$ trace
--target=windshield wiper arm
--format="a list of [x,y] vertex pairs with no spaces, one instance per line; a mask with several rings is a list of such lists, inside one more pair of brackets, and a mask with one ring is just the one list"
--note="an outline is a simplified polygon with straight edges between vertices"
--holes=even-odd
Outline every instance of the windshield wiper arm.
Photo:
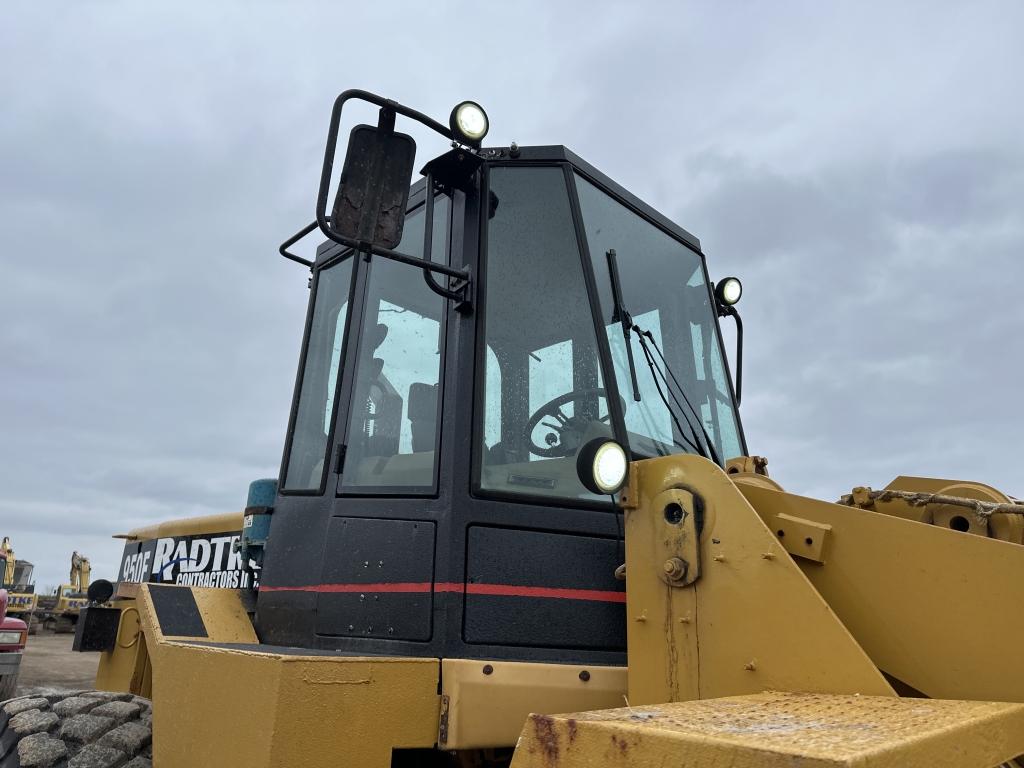
[[[633,329],[638,338],[657,386],[656,373],[660,374],[672,399],[683,413],[685,419],[693,434],[694,441],[699,442],[693,423],[680,403],[673,390],[668,378],[669,376],[700,429],[701,434],[708,449],[706,453],[701,449],[700,454],[724,467],[723,463],[718,455],[715,445],[699,413],[692,403],[670,367],[651,331],[642,329],[638,326],[634,325]],[[658,368],[647,346],[645,338],[649,340],[661,359],[664,371]],[[658,390],[661,395],[660,385]],[[664,394],[661,399],[665,400]]]
[[634,401],[640,403],[641,399],[630,337],[630,332],[633,325],[632,318],[625,309],[623,303],[621,286],[617,264],[617,258],[615,249],[609,249],[606,253],[609,269],[613,303],[613,313],[612,322],[621,322],[627,356]]
[[[617,255],[614,249],[606,251],[614,306],[612,321],[621,323],[626,349],[634,401],[641,402],[637,376],[630,336],[631,332],[636,334],[644,354],[658,393],[681,436],[697,453],[720,464],[714,445],[700,417],[679,385],[651,334],[647,332],[648,336],[660,355],[666,370],[676,384],[684,400],[697,421],[707,447],[707,451],[702,445],[691,419],[675,394],[664,372],[660,371],[646,345],[642,329],[635,325],[631,316],[625,308],[617,263]],[[684,418],[692,436],[688,438],[676,415],[676,410],[681,411]],[[677,408],[673,408],[658,382],[659,374],[665,382],[665,388]],[[673,443],[684,449],[688,448],[673,438]]]

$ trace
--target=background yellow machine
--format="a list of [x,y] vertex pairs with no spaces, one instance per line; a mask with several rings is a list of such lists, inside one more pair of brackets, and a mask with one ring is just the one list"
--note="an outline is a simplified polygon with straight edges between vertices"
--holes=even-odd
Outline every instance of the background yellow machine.
[[[334,103],[314,221],[284,244],[280,252],[312,270],[309,313],[279,478],[253,482],[244,512],[153,525],[127,533],[117,584],[95,581],[75,635],[76,649],[101,653],[96,691],[59,697],[22,697],[0,705],[0,768],[79,761],[97,766],[620,766],[997,766],[1024,754],[1024,658],[1017,651],[1019,586],[1024,580],[1023,505],[978,482],[902,477],[880,491],[857,487],[838,504],[786,493],[747,446],[738,411],[742,336],[738,279],[710,280],[699,241],[563,147],[482,147],[488,117],[473,101],[458,104],[445,124],[364,91],[346,91]],[[395,129],[397,118],[417,121],[452,142],[452,150],[428,162],[410,191],[416,144]],[[356,101],[376,107],[377,123],[352,129],[332,209],[327,208],[343,107]],[[729,376],[719,318],[737,322],[736,382]],[[314,229],[328,238],[311,262],[289,250]]]
[[4,536],[0,542],[0,587],[8,591],[7,614],[26,621],[36,607],[37,601],[33,579],[34,565],[27,561],[17,559],[9,537]]
[[72,555],[69,582],[58,586],[52,595],[38,595],[35,607],[30,616],[30,630],[33,634],[41,629],[48,632],[63,633],[74,632],[79,618],[80,612],[89,603],[86,592],[91,581],[91,568],[89,559],[75,551]]

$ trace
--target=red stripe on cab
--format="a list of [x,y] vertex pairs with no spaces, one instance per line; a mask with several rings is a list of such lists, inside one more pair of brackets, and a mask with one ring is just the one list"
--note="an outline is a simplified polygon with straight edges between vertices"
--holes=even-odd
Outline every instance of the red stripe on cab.
[[434,584],[427,582],[398,582],[392,583],[340,584],[326,584],[307,586],[261,586],[259,590],[270,592],[309,592],[325,594],[336,593],[427,593],[432,591],[436,593],[464,593],[472,595],[522,597],[620,603],[626,603],[626,593],[617,591],[496,584],[441,582]]

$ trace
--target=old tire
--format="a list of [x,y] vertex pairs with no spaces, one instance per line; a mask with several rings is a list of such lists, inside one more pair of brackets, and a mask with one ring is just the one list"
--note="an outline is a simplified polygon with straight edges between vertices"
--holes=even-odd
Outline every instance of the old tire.
[[58,768],[78,764],[99,768],[152,768],[152,720],[151,703],[147,700],[130,694],[90,691],[59,694],[19,697],[0,704],[0,768]]

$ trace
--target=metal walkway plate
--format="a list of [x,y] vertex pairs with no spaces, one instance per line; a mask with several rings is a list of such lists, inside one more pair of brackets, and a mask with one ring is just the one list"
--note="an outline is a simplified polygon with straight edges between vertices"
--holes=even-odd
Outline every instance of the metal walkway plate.
[[627,766],[634,768],[669,765],[690,768],[832,768],[840,766],[863,768],[991,768],[1024,752],[1024,704],[858,696],[768,692],[762,694],[554,716],[531,715],[520,738],[512,768],[550,768],[554,766]]

